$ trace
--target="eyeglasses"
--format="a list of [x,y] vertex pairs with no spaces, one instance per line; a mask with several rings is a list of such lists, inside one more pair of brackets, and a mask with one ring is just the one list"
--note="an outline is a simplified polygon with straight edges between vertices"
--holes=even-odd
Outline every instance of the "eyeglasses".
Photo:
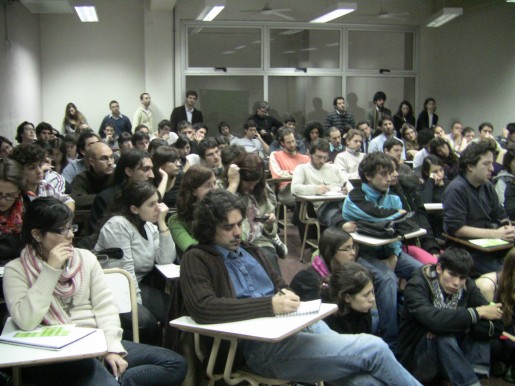
[[8,202],[13,201],[19,196],[19,192],[14,193],[14,192],[12,193],[5,193],[7,194],[0,193],[0,200],[4,199],[4,200]]
[[71,224],[70,226],[66,227],[57,228],[49,229],[46,231],[48,232],[60,234],[63,236],[69,235],[68,234],[70,230],[74,233],[76,233],[77,232],[79,228],[77,224]]
[[359,245],[352,245],[354,246],[349,246],[344,248],[340,248],[336,251],[341,252],[343,252],[348,253],[352,251],[355,251],[353,252],[357,253],[359,249]]

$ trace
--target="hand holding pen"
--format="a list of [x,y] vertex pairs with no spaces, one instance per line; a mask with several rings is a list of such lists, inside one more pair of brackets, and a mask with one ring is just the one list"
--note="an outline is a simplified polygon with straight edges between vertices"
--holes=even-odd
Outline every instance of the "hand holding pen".
[[272,302],[273,312],[276,314],[280,314],[293,312],[297,310],[300,305],[300,298],[293,292],[283,287],[277,294],[272,297]]

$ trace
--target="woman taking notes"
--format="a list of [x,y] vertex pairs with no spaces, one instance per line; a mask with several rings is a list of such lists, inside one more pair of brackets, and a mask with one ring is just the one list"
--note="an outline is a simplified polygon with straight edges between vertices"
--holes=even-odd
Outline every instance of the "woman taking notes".
[[103,358],[104,364],[96,359],[84,359],[71,362],[39,366],[27,369],[37,375],[33,381],[38,385],[149,385],[179,385],[184,378],[187,365],[182,357],[169,350],[121,340],[122,332],[117,308],[96,257],[87,250],[72,247],[73,233],[73,212],[65,205],[53,197],[36,198],[29,206],[24,216],[22,239],[25,245],[20,257],[6,265],[3,281],[5,300],[13,320],[22,330],[31,330],[42,324],[49,325],[68,324],[102,329],[105,335],[108,353]]

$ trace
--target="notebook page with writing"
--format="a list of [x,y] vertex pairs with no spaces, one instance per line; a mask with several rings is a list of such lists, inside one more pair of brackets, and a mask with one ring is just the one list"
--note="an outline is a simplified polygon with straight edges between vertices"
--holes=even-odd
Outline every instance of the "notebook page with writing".
[[294,312],[282,314],[279,314],[276,316],[281,317],[286,317],[302,315],[317,313],[319,312],[322,301],[319,299],[310,301],[302,302],[301,300],[299,308]]

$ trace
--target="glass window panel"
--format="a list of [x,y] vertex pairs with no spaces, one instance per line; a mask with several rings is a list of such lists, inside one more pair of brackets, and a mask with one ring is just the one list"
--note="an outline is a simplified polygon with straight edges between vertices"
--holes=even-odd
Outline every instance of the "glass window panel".
[[333,97],[341,95],[342,90],[342,78],[325,76],[315,77],[288,77],[274,76],[269,78],[269,101],[271,105],[271,109],[277,111],[281,120],[287,115],[291,115],[296,119],[297,125],[297,131],[301,134],[306,123],[313,120],[324,122],[327,114],[333,110]]
[[382,77],[348,77],[346,86],[348,111],[354,115],[356,122],[365,120],[366,115],[374,106],[372,101],[374,94],[378,91],[383,91],[386,95],[387,99],[384,106],[391,110],[393,115],[396,113],[401,101],[408,100],[415,107],[415,78],[411,77],[402,78]]
[[300,67],[307,68],[329,68],[336,69],[340,68],[340,30],[314,30],[292,29],[272,29],[270,32],[270,46],[271,68],[296,68]]
[[349,31],[348,35],[349,39],[348,64],[348,69],[356,69],[377,70],[381,69],[400,70],[413,70],[414,42],[414,35],[412,32],[380,31]]
[[195,90],[199,93],[199,98],[196,106],[202,111],[205,122],[209,129],[209,136],[215,137],[219,135],[218,130],[218,125],[222,120],[229,123],[233,134],[239,136],[243,135],[243,125],[250,116],[254,105],[258,101],[263,100],[263,77],[259,76],[188,76],[186,79],[186,90]]
[[208,28],[190,27],[188,30],[188,67],[220,67],[253,68],[261,68],[261,30],[250,28]]

